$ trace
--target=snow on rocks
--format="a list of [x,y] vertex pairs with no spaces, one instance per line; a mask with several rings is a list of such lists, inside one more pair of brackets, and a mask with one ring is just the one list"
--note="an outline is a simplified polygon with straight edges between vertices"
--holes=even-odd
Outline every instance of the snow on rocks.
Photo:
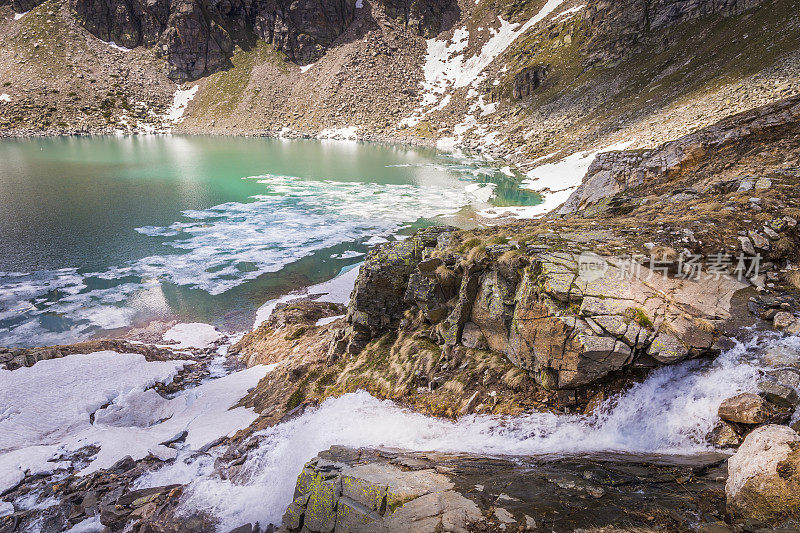
[[356,140],[359,126],[348,126],[350,127],[336,128],[329,128],[321,130],[316,137],[320,139],[345,140]]
[[74,450],[92,443],[86,439],[86,433],[93,430],[89,415],[104,405],[133,390],[143,390],[160,382],[169,382],[187,363],[183,361],[149,362],[140,354],[122,354],[106,351],[84,355],[80,354],[40,362],[32,367],[9,371],[0,371],[0,422],[0,493],[12,488],[23,479],[25,474],[52,470],[59,465],[49,461],[66,448]]
[[132,49],[117,44],[113,41],[111,41],[107,43],[111,48],[124,52],[130,52]]
[[19,13],[15,13],[14,18],[15,21],[17,21],[21,19],[31,11],[27,11],[25,12]]
[[270,317],[278,304],[285,303],[311,298],[318,301],[344,304],[348,304],[360,269],[360,263],[342,272],[336,277],[328,281],[283,296],[279,298],[268,301],[257,310],[253,330],[257,329],[260,325]]
[[4,94],[0,94],[0,102],[11,102],[11,97],[9,94],[5,93],[2,93]]
[[188,349],[192,348],[201,349],[207,348],[222,337],[222,334],[209,324],[199,323],[179,323],[174,326],[164,333],[163,338],[164,342],[178,343],[170,346],[170,348],[181,349]]
[[90,464],[79,473],[83,475],[111,466],[127,455],[138,461],[150,454],[163,460],[174,458],[177,450],[160,444],[185,434],[184,447],[196,451],[251,424],[257,416],[252,410],[241,407],[230,409],[274,367],[258,366],[223,377],[182,392],[168,400],[149,388],[158,383],[169,382],[189,362],[183,361],[147,362],[142,355],[96,352],[91,354],[70,356],[41,362],[32,367],[0,372],[0,403],[3,407],[0,417],[0,493],[9,490],[21,482],[25,475],[44,474],[69,466],[69,454],[87,446],[97,446],[99,451]]
[[172,106],[164,117],[164,120],[176,124],[182,122],[184,114],[188,105],[193,99],[199,89],[199,84],[186,89],[182,89],[178,88],[175,92]]
[[447,89],[471,86],[478,80],[479,75],[521,35],[549,15],[561,4],[564,0],[549,0],[541,10],[523,25],[508,22],[498,17],[500,25],[499,29],[490,29],[492,35],[477,55],[465,58],[463,52],[467,48],[470,35],[466,28],[456,29],[450,42],[434,38],[427,40],[427,54],[425,58],[422,107],[435,105]]

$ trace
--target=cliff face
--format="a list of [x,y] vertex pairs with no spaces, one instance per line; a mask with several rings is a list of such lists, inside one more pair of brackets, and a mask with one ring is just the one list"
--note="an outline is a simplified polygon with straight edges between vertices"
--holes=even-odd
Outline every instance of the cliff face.
[[[586,49],[589,63],[617,60],[640,50],[653,32],[705,16],[716,15],[728,16],[738,14],[762,4],[765,0],[627,0],[623,1],[603,0],[595,0],[587,3],[586,12],[586,22],[589,29]],[[659,47],[664,47],[670,43],[655,43]]]
[[319,58],[352,21],[356,0],[332,0],[324,2],[303,1],[291,3],[279,0],[236,0],[232,1],[160,0],[145,3],[139,2],[119,3],[108,0],[71,0],[71,7],[86,28],[100,38],[130,48],[138,46],[155,46],[158,53],[166,58],[169,65],[168,76],[179,81],[195,79],[230,65],[229,58],[235,47],[250,48],[257,38],[272,44],[297,64],[308,64]]
[[[169,65],[168,76],[176,80],[193,80],[230,66],[230,57],[236,45],[247,50],[258,40],[271,44],[293,62],[302,65],[313,63],[328,50],[353,22],[355,11],[362,4],[354,0],[295,1],[279,0],[156,0],[152,2],[135,1],[120,3],[110,0],[71,0],[71,7],[82,24],[92,33],[100,38],[126,47],[153,46],[159,54],[166,58]],[[388,0],[384,5],[388,15],[400,20],[421,36],[437,35],[446,14],[457,10],[452,0],[422,1],[402,1]]]

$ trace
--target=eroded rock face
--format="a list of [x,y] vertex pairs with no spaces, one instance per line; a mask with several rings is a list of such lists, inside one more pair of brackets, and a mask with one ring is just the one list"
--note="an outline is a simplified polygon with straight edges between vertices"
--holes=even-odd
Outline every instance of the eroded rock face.
[[[632,529],[661,530],[681,530],[702,515],[701,521],[714,523],[722,519],[722,483],[718,481],[720,456],[698,457],[682,464],[656,463],[650,458],[613,457],[548,460],[520,457],[514,461],[474,456],[333,447],[308,463],[298,478],[294,501],[288,508],[279,531],[333,531],[370,532],[427,531],[573,531],[591,524],[599,529],[623,523]],[[653,516],[670,516],[654,523]],[[691,480],[679,485],[676,479]]]
[[83,25],[99,38],[132,48],[138,46],[156,46],[156,52],[167,59],[169,77],[180,81],[196,79],[229,65],[229,58],[235,47],[250,48],[258,38],[270,43],[298,64],[308,64],[320,57],[346,29],[352,21],[355,13],[355,0],[327,0],[323,2],[272,0],[156,0],[144,2],[138,0],[122,3],[105,0],[71,0],[71,8]]
[[747,518],[775,523],[781,519],[795,519],[795,526],[800,516],[800,435],[789,427],[776,425],[766,425],[755,430],[747,436],[737,452],[728,462],[728,479],[725,487],[729,511],[737,518]]
[[[406,301],[407,291],[413,290],[425,304],[423,309],[429,309],[428,305],[436,305],[437,300],[436,289],[419,284],[409,284],[409,279],[423,259],[423,249],[436,247],[440,235],[446,235],[454,229],[449,227],[432,227],[417,233],[407,240],[391,242],[377,246],[370,251],[359,273],[348,308],[347,321],[348,327],[340,333],[331,346],[331,357],[335,358],[344,353],[359,353],[370,340],[386,332],[390,326],[396,326],[408,307]],[[422,264],[423,271],[427,269],[430,265]]]
[[627,367],[672,364],[714,351],[724,325],[731,316],[731,298],[747,285],[727,275],[698,281],[665,276],[629,259],[596,256],[560,251],[543,246],[516,250],[511,244],[488,247],[484,256],[471,260],[449,251],[446,244],[424,247],[408,241],[378,250],[370,255],[360,276],[348,313],[349,330],[341,333],[335,351],[354,353],[397,323],[406,310],[420,311],[432,327],[432,334],[439,344],[502,352],[516,366],[530,372],[540,384],[549,389],[573,389],[589,385]]
[[[559,210],[559,214],[568,214],[576,212],[626,190],[649,182],[676,177],[696,167],[713,156],[717,151],[727,146],[767,140],[773,135],[779,135],[784,128],[795,128],[800,121],[800,97],[794,97],[733,116],[709,127],[664,144],[657,148],[641,150],[615,151],[598,154],[592,162],[582,183]],[[756,251],[749,239],[745,238],[753,256]]]

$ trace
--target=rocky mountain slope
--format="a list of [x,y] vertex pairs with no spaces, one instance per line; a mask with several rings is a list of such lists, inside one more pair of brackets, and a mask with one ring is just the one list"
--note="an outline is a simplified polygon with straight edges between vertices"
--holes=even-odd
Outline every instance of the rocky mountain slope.
[[[77,131],[128,131],[163,125],[187,132],[261,133],[358,137],[469,146],[505,157],[526,169],[542,156],[562,157],[582,148],[601,148],[622,141],[650,148],[739,112],[798,93],[798,7],[793,0],[757,1],[590,1],[584,4],[568,0],[453,2],[353,2],[291,3],[246,1],[230,4],[166,0],[153,4],[50,0],[40,4],[5,0],[0,9],[0,48],[8,51],[0,65],[4,98],[2,130],[6,133]],[[199,89],[176,126],[168,107],[175,90],[174,80]]]

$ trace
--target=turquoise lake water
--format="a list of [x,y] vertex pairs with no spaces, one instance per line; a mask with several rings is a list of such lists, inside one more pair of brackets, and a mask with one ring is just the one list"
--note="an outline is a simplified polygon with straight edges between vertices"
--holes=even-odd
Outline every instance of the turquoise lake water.
[[210,322],[228,330],[247,328],[260,304],[288,291],[328,279],[360,260],[372,244],[401,237],[418,227],[439,223],[471,225],[474,211],[491,206],[530,205],[540,202],[537,194],[519,189],[519,179],[486,161],[419,148],[351,142],[203,136],[134,136],[0,140],[0,346],[32,346],[69,342],[116,333],[154,319]]

